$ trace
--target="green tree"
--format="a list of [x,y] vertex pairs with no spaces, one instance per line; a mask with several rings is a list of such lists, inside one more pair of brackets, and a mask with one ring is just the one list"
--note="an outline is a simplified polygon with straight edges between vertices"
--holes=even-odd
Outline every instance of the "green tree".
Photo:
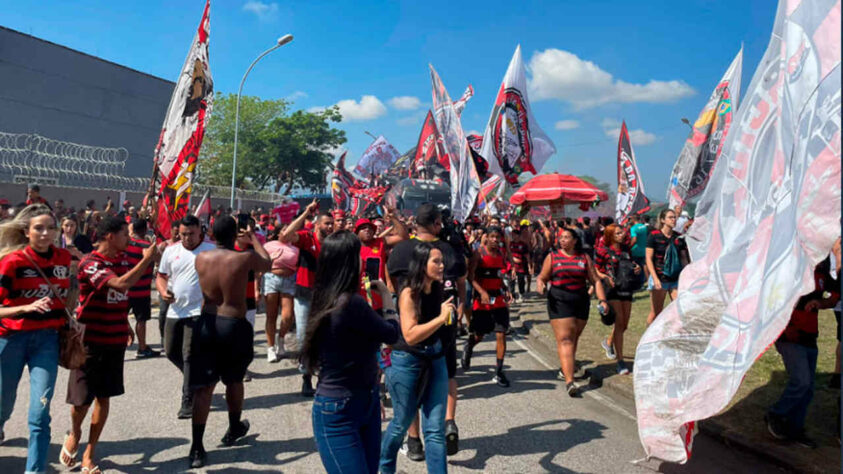
[[[256,97],[241,96],[238,141],[238,159],[235,183],[239,188],[280,191],[283,186],[288,193],[293,186],[317,191],[325,188],[326,174],[334,157],[327,151],[346,143],[345,132],[331,127],[331,122],[340,122],[341,116],[336,107],[326,109],[321,112],[289,111],[290,104],[283,100],[262,100]],[[205,184],[228,186],[231,181],[235,118],[236,94],[216,96],[212,114],[207,126],[199,164],[199,181]]]

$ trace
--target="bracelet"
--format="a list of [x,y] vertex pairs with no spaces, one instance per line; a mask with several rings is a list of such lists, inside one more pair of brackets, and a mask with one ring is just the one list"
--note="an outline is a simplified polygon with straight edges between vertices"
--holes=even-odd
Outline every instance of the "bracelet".
[[392,316],[397,315],[397,314],[396,310],[392,309],[385,309],[384,311],[384,315],[387,316]]
[[598,301],[600,302],[598,303],[606,303],[608,304],[607,300],[603,299],[602,299]]

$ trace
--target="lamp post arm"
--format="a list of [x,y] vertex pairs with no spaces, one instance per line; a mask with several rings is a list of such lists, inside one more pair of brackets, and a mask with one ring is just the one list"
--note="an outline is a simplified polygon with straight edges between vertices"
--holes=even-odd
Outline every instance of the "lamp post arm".
[[240,83],[236,100],[234,148],[233,153],[233,164],[231,184],[230,207],[234,209],[236,174],[237,160],[238,132],[239,130],[239,113],[241,96],[244,83],[248,75],[253,68],[262,58],[282,45],[280,44],[276,44],[259,55],[250,65],[243,76]]

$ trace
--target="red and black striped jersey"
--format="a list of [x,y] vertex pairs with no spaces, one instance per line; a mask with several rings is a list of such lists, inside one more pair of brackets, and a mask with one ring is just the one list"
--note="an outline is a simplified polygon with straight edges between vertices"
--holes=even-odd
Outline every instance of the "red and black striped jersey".
[[79,283],[80,287],[79,304],[77,311],[77,319],[85,325],[84,340],[85,344],[112,346],[125,346],[128,341],[129,333],[128,312],[129,306],[128,291],[122,291],[109,287],[107,281],[122,276],[132,268],[125,253],[120,253],[111,260],[95,250],[83,258],[79,265]]
[[476,293],[473,304],[473,310],[487,310],[506,307],[507,305],[502,291],[504,286],[502,275],[507,265],[503,254],[499,248],[497,251],[491,252],[481,245],[478,250],[479,260],[474,271],[474,281],[495,300],[491,305],[485,305],[480,302],[479,294]]
[[516,272],[522,273],[526,273],[528,270],[529,246],[528,244],[522,241],[515,241],[510,244],[510,249],[513,259],[513,265],[515,268]]
[[296,278],[296,285],[305,288],[312,289],[315,284],[315,275],[317,259],[321,248],[321,243],[312,231],[300,230],[298,233],[298,240],[295,245],[300,249],[299,258],[299,265]]
[[613,277],[620,258],[626,259],[630,259],[630,248],[624,243],[620,244],[620,249],[611,248],[602,245],[597,247],[595,251],[595,258],[594,262],[597,270],[602,273]]
[[0,319],[0,338],[18,331],[28,331],[61,327],[65,322],[64,304],[58,299],[54,297],[50,287],[26,256],[30,257],[41,269],[58,291],[61,298],[66,299],[70,285],[70,274],[71,256],[68,250],[52,247],[47,255],[40,255],[28,246],[23,249],[12,252],[0,260],[0,301],[4,307],[12,307],[26,305],[45,297],[51,297],[50,310],[42,314],[33,312],[14,317]]
[[[139,299],[150,298],[153,273],[153,265],[149,265],[139,280],[129,291],[128,295],[130,299]],[[148,241],[131,238],[129,244],[125,252],[128,260],[130,269],[139,263],[143,257],[143,250],[151,245]]]
[[585,254],[571,255],[566,255],[560,250],[556,250],[551,253],[551,284],[555,287],[571,292],[582,292],[586,290],[588,277],[587,266],[587,258]]

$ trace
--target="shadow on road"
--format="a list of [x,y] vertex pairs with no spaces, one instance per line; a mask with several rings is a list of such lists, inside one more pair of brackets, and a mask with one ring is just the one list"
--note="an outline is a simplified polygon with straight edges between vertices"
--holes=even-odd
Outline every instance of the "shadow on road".
[[558,388],[554,372],[547,370],[505,370],[511,384],[510,388],[501,388],[491,381],[496,372],[492,365],[472,367],[468,374],[458,372],[456,379],[459,386],[458,394],[461,401],[475,398],[486,399],[501,395],[538,390],[553,390]]
[[[469,438],[460,441],[460,451],[475,451],[475,455],[470,459],[458,461],[452,459],[448,464],[472,469],[485,470],[489,459],[495,456],[510,457],[540,453],[545,454],[538,463],[544,472],[569,473],[575,472],[553,463],[553,459],[558,455],[578,445],[587,443],[595,439],[603,438],[603,431],[607,429],[604,425],[590,420],[569,419],[565,420],[553,420],[512,428],[505,434],[476,438]],[[551,426],[560,428],[544,429]]]

